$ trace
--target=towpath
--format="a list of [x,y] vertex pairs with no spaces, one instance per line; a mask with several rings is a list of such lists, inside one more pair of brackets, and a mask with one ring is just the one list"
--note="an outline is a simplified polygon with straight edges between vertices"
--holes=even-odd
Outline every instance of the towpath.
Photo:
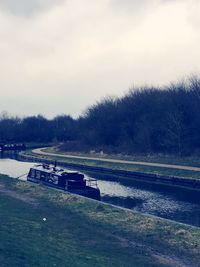
[[196,167],[179,165],[166,164],[158,163],[136,161],[122,160],[116,159],[102,158],[92,157],[82,156],[78,156],[67,154],[52,153],[43,151],[46,148],[39,148],[33,150],[33,153],[41,155],[52,156],[59,156],[65,158],[83,159],[88,160],[92,160],[105,162],[118,163],[129,164],[136,165],[149,166],[156,167],[167,168],[183,170],[195,171],[200,172],[200,167]]

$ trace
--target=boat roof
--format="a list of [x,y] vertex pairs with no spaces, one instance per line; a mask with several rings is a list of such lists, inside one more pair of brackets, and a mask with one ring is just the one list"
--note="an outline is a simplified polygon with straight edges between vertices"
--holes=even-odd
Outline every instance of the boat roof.
[[83,175],[78,172],[76,171],[71,171],[64,169],[56,167],[52,165],[44,164],[37,164],[30,168],[33,169],[43,172],[50,173],[51,173],[59,175],[75,174],[78,174]]

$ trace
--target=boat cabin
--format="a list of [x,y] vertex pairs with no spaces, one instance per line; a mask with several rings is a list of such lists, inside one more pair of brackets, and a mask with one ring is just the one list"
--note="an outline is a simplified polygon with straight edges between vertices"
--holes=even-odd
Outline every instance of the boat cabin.
[[44,182],[52,185],[53,186],[61,188],[66,190],[75,189],[82,189],[86,187],[86,179],[84,179],[84,175],[78,172],[72,171],[65,171],[64,169],[60,169],[46,164],[41,164],[43,165],[37,165],[30,169],[28,176],[28,180],[31,180],[37,182]]

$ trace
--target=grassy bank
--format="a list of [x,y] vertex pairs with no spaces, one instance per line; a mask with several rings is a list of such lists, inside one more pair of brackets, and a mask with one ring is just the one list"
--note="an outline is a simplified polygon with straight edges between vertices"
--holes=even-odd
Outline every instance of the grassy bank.
[[[62,193],[58,191],[26,182],[18,181],[9,178],[5,176],[0,175],[0,207],[1,213],[0,236],[1,240],[0,245],[0,256],[1,266],[71,266],[115,266],[124,267],[173,266],[193,266],[197,267],[200,260],[200,229],[142,215],[77,196]],[[46,217],[46,221],[42,220]]]
[[[115,170],[126,170],[136,172],[150,173],[155,174],[168,176],[172,176],[190,178],[200,179],[200,172],[198,171],[187,170],[175,169],[152,166],[149,166],[133,164],[110,162],[87,159],[70,158],[65,154],[60,154],[60,152],[56,151],[51,148],[48,148],[43,150],[46,152],[55,153],[59,154],[56,156],[40,155],[39,158],[49,159],[75,164],[80,164],[95,167],[100,167],[107,168]],[[39,156],[30,150],[26,151],[26,155]]]
[[137,154],[133,155],[121,154],[107,154],[95,153],[95,152],[91,154],[92,153],[73,152],[69,152],[58,149],[58,147],[54,146],[48,146],[50,147],[44,149],[44,151],[51,153],[57,153],[65,155],[65,154],[69,154],[77,156],[83,156],[90,157],[92,156],[98,158],[126,160],[133,161],[139,161],[152,163],[171,164],[195,167],[200,167],[200,158],[197,156],[182,156],[182,157],[171,154],[172,155],[164,154]]

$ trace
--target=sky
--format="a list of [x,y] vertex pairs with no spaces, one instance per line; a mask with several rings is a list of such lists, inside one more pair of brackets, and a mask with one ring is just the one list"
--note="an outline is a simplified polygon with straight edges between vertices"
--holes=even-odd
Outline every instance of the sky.
[[200,71],[200,0],[194,0],[61,0],[0,0],[0,112],[7,111],[13,115],[25,116],[41,114],[49,118],[63,114],[68,114],[74,117],[79,116],[89,106],[107,96],[121,96],[135,86],[153,85],[158,86],[166,85],[173,81],[179,80],[192,74],[198,75]]

